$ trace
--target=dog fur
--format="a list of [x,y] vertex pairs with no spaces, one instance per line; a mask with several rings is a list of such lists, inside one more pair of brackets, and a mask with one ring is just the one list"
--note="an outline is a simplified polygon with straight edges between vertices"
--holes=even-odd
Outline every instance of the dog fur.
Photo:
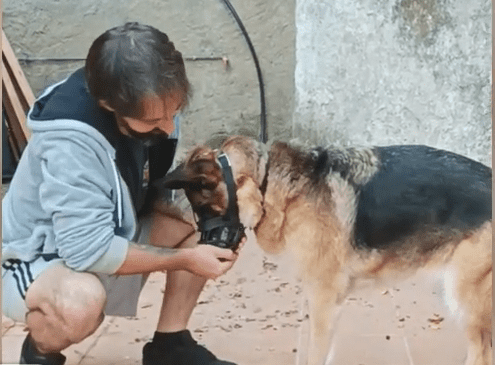
[[287,248],[298,262],[299,272],[309,293],[310,334],[309,365],[325,364],[332,339],[334,323],[344,299],[360,281],[379,281],[408,277],[421,268],[440,270],[444,273],[449,305],[456,315],[463,317],[469,342],[465,365],[488,365],[492,363],[492,236],[491,213],[491,169],[459,155],[423,146],[399,146],[368,148],[313,148],[297,147],[281,142],[275,143],[269,148],[246,137],[234,136],[227,139],[218,151],[205,147],[199,147],[191,151],[185,161],[162,182],[164,187],[183,188],[195,211],[205,210],[213,214],[222,214],[227,206],[227,191],[216,156],[223,151],[230,159],[236,184],[240,218],[246,227],[254,229],[259,244],[267,253],[278,253]]

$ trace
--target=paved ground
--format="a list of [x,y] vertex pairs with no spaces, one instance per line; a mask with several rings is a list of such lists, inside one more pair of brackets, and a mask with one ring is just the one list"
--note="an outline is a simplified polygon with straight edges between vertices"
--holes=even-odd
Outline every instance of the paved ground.
[[[208,283],[191,320],[190,328],[198,341],[206,345],[220,357],[236,362],[240,365],[283,365],[288,364],[303,365],[308,334],[308,321],[303,289],[295,276],[290,260],[284,257],[269,257],[263,254],[254,242],[250,241],[245,247],[235,267],[223,277]],[[463,364],[466,347],[463,333],[442,303],[441,286],[419,275],[397,286],[363,290],[354,293],[346,300],[337,330],[336,341],[335,364],[358,365],[424,365]],[[103,324],[93,336],[63,352],[68,356],[67,365],[122,365],[141,364],[141,348],[152,336],[157,318],[165,278],[164,274],[158,273],[151,276],[141,296],[138,315],[134,318],[107,317]],[[2,350],[3,364],[15,364],[18,360],[20,347],[26,334],[22,324],[15,324],[4,318],[2,329]],[[438,325],[430,321],[439,317],[444,318]]]

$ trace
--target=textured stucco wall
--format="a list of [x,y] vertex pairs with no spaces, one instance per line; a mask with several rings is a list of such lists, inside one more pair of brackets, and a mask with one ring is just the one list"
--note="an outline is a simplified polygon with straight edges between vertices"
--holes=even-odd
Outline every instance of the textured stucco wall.
[[491,126],[490,103],[491,51],[491,2],[487,0],[331,0],[296,0],[296,102],[293,121],[295,136],[306,136],[315,142],[349,145],[425,144],[458,152],[491,165]]
[[[421,143],[456,151],[486,163],[491,163],[490,75],[491,47],[491,2],[486,0],[332,0],[257,0],[249,1],[231,0],[247,29],[258,54],[265,81],[269,138],[286,140],[295,137],[317,143],[373,145]],[[182,119],[182,150],[206,141],[213,142],[226,134],[241,133],[257,137],[259,133],[259,91],[255,68],[247,45],[237,25],[222,1],[188,0],[179,1],[137,0],[3,0],[4,28],[18,58],[84,58],[93,39],[107,29],[127,21],[137,20],[157,27],[168,34],[185,57],[227,56],[231,65],[226,71],[219,61],[186,61],[186,67],[195,92],[192,102]],[[81,66],[82,62],[22,64],[35,93]]]
[[[188,0],[98,0],[3,0],[4,20],[4,29],[18,59],[47,58],[84,58],[93,40],[107,29],[128,21],[140,21],[154,26],[168,34],[184,57],[228,57],[230,66],[226,71],[220,61],[186,61],[186,68],[193,87],[193,98],[189,108],[182,117],[182,151],[197,143],[212,142],[227,134],[240,133],[258,137],[259,133],[260,96],[256,71],[249,49],[237,24],[222,1]],[[294,13],[295,0],[249,1],[231,0],[246,28],[258,55],[265,81],[267,108],[268,135],[289,139],[291,135],[294,92],[294,46],[295,42]],[[23,68],[33,90],[37,93],[51,83],[64,77],[72,71],[82,66],[83,62],[40,62],[34,63],[23,63]]]

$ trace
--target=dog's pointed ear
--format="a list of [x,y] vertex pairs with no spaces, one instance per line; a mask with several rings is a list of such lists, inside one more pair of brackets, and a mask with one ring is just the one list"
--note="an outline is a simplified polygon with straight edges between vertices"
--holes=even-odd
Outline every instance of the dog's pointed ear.
[[220,179],[220,170],[216,160],[216,152],[208,148],[199,147],[190,154],[183,163],[178,166],[177,168],[155,183],[155,186],[162,188],[177,189],[186,189],[193,190],[208,189],[212,190],[217,186]]
[[217,151],[209,148],[197,148],[192,152],[187,160],[187,164],[190,165],[200,163],[211,163],[215,162],[217,153]]
[[157,180],[154,184],[162,188],[175,189],[183,189],[187,187],[191,184],[192,180],[188,173],[186,171],[186,167],[184,163],[181,163],[178,167],[161,179]]

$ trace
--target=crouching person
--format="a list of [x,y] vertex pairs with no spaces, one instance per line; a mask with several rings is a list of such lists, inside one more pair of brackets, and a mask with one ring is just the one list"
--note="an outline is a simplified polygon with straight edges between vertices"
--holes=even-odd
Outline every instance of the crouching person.
[[190,93],[182,56],[166,35],[155,28],[137,23],[129,23],[109,30],[96,39],[89,50],[85,66],[61,82],[47,89],[38,99],[28,115],[32,136],[24,152],[2,204],[2,302],[4,314],[12,319],[25,322],[29,331],[22,347],[20,364],[63,365],[66,359],[61,351],[91,335],[103,321],[105,315],[134,315],[140,291],[149,272],[167,271],[166,287],[160,314],[153,340],[144,346],[143,365],[204,364],[234,364],[219,360],[205,348],[197,344],[187,329],[188,321],[206,281],[224,274],[235,262],[238,253],[207,245],[198,245],[194,227],[175,215],[155,214],[141,220],[137,218],[144,204],[146,192],[143,182],[145,165],[149,161],[151,177],[161,178],[172,164],[178,135],[176,114],[186,106]]

